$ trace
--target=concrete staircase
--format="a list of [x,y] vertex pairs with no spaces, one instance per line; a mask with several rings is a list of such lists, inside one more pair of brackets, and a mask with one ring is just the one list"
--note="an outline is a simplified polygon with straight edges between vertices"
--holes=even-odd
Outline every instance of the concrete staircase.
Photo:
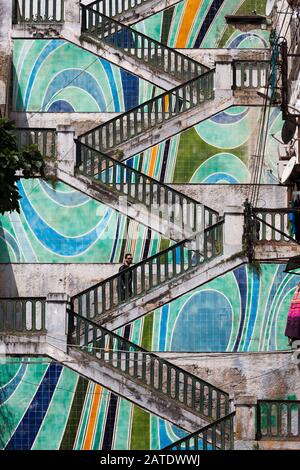
[[[47,304],[45,324],[46,330],[35,332],[15,331],[14,326],[9,330],[3,331],[0,327],[0,336],[1,344],[7,354],[19,354],[27,356],[36,355],[48,356],[63,364],[90,380],[98,383],[156,415],[191,433],[210,425],[229,414],[230,406],[228,393],[222,390],[151,352],[148,351],[67,309],[68,322],[64,324],[66,316],[62,314],[62,304],[56,295]],[[227,427],[217,431],[222,433],[222,440],[231,442]],[[68,336],[65,335],[65,326],[68,330]]]
[[[241,252],[234,255],[225,255],[221,254],[197,265],[185,263],[184,269],[171,279],[166,278],[163,272],[159,277],[153,268],[152,273],[152,281],[149,275],[149,262],[142,262],[126,270],[129,274],[130,270],[137,273],[132,276],[138,278],[138,285],[132,296],[124,300],[118,297],[119,273],[72,297],[72,309],[84,317],[91,318],[97,323],[103,325],[107,328],[113,330],[125,325],[198,287],[246,262],[246,257]],[[157,259],[163,255],[158,253]],[[143,280],[140,273],[144,273]]]
[[109,17],[121,22],[126,25],[130,25],[143,20],[154,14],[171,7],[182,1],[183,0],[138,0],[127,2],[123,0],[103,0],[91,2],[87,0],[80,2],[90,8],[106,15]]

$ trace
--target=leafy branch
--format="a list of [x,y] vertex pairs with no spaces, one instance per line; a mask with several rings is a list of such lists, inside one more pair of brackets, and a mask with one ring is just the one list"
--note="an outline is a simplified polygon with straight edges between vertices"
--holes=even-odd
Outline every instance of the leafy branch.
[[20,212],[19,200],[21,199],[18,188],[17,183],[20,177],[27,179],[36,176],[45,177],[45,164],[41,153],[36,145],[29,145],[20,149],[18,147],[14,133],[15,127],[12,122],[6,119],[0,118],[0,214],[15,211]]

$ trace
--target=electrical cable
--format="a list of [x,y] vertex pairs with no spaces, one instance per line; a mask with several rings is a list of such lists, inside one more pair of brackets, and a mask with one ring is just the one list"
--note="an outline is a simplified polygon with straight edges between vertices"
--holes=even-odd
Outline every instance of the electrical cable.
[[[274,39],[272,46],[272,51],[270,63],[268,69],[267,92],[264,101],[263,110],[260,118],[258,136],[255,154],[255,159],[250,182],[250,186],[248,194],[248,198],[253,207],[256,205],[259,195],[259,188],[261,181],[267,141],[270,118],[271,106],[271,99],[269,104],[268,101],[268,97],[272,79],[273,80],[272,95],[273,95],[275,87],[274,80],[276,80],[276,64],[278,53],[278,46],[279,48],[278,40]],[[281,37],[287,15],[289,11],[289,5],[284,14],[279,33],[275,33],[277,38]],[[287,26],[285,36],[292,21],[292,17],[291,15]],[[278,25],[279,18],[278,14],[276,25]],[[277,87],[279,77],[276,82]],[[272,30],[275,31],[276,28]]]

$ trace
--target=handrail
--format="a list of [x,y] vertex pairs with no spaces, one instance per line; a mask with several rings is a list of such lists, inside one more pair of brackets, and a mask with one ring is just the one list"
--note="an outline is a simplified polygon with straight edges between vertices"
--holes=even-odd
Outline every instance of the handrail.
[[101,184],[128,197],[136,203],[140,203],[146,206],[150,211],[150,216],[157,217],[160,219],[167,220],[179,228],[181,234],[186,234],[185,229],[189,235],[215,223],[218,219],[219,213],[194,199],[147,175],[99,151],[88,145],[82,143],[76,139],[76,164],[77,168],[82,165],[80,172],[84,175],[95,180]]
[[[176,189],[171,187],[166,183],[159,181],[144,173],[140,171],[130,167],[123,162],[125,161],[120,161],[116,160],[112,157],[101,152],[86,144],[80,142],[84,146],[90,150],[94,151],[101,154],[109,161],[113,164],[117,164],[119,166],[124,168],[124,170],[129,170],[136,175],[145,177],[150,182],[157,184],[163,187],[184,198],[192,203],[200,205],[204,207],[207,211],[211,212],[218,217],[219,213],[213,209],[203,204],[190,196],[184,194]],[[74,139],[75,143],[79,142],[78,139]]]
[[[113,41],[110,41],[111,45],[126,52],[125,39],[130,42],[132,37],[138,38],[141,42],[142,46],[141,48],[142,52],[141,57],[136,53],[138,49],[134,46],[134,54],[136,59],[153,63],[151,51],[153,48],[157,54],[155,56],[158,60],[158,50],[167,51],[168,55],[167,60],[160,61],[162,66],[168,65],[166,72],[181,79],[185,79],[185,72],[190,79],[191,74],[199,76],[209,68],[173,49],[118,21],[109,17],[102,13],[93,9],[88,5],[84,5],[80,4],[82,11],[82,33],[88,32],[99,37],[103,40],[113,37]],[[178,59],[180,58],[181,71],[171,71],[171,56],[175,57],[175,69],[178,64]],[[125,31],[127,36],[116,42],[117,36]],[[185,62],[188,66],[188,70],[184,71],[182,67]],[[151,54],[147,57],[144,53],[145,48]],[[95,18],[98,24],[94,24],[93,18]],[[90,29],[87,25],[87,18],[90,24]],[[113,33],[111,30],[112,26],[116,29]],[[150,43],[155,47],[148,47]],[[157,60],[155,66],[159,63]],[[98,28],[99,24],[102,27]],[[130,55],[133,55],[131,50]],[[164,58],[164,52],[162,57]]]
[[267,84],[268,74],[268,70],[270,66],[270,62],[266,59],[250,60],[243,60],[235,59],[232,61],[233,75],[233,83],[232,90],[241,89],[247,89],[265,87]]
[[[53,23],[58,24],[64,22],[64,0],[42,0],[13,0],[13,11],[14,15],[13,20],[14,23]],[[21,8],[20,6],[20,2],[22,2]]]
[[288,217],[292,214],[300,214],[300,208],[256,208],[252,208],[253,215],[258,224],[259,230],[257,228],[257,239],[261,241],[289,241],[299,243],[299,241],[293,238],[293,232],[289,234],[289,229],[290,217]]
[[300,400],[272,399],[261,399],[257,401],[256,414],[256,440],[266,439],[270,440],[274,439],[295,440],[295,439],[299,440],[300,434]]
[[19,151],[23,146],[27,146],[32,144],[36,145],[43,156],[55,156],[56,150],[56,128],[31,128],[20,127],[13,129],[12,133],[16,136],[16,141]]
[[21,332],[42,333],[46,331],[46,297],[0,297],[0,332]]
[[[78,136],[79,141],[80,140],[88,135],[93,131],[97,131],[102,128],[109,124],[113,124],[113,123],[130,114],[136,113],[143,108],[149,107],[150,105],[154,108],[153,103],[160,101],[166,101],[165,98],[175,97],[177,100],[184,99],[179,96],[179,91],[183,90],[189,86],[193,85],[199,81],[199,79],[203,80],[207,78],[207,77],[211,78],[215,73],[215,69],[212,69],[205,72],[199,76],[192,78],[185,82],[153,98],[151,98],[142,103],[119,115],[113,118],[106,122],[101,124],[86,132]],[[213,92],[213,81],[209,82],[209,79],[207,84],[211,85],[211,92]],[[210,96],[209,100],[210,99],[214,96]],[[175,116],[176,111],[174,111]]]
[[86,353],[114,368],[118,369],[121,373],[162,393],[170,399],[179,403],[189,409],[209,419],[218,419],[224,414],[229,414],[229,394],[214,386],[191,373],[127,340],[92,321],[83,317],[72,310],[67,308],[69,322],[68,327],[69,337],[68,342],[72,348],[78,347]]
[[[202,237],[202,233],[201,233],[192,238],[187,238],[145,259],[125,269],[121,273],[117,273],[105,279],[77,294],[72,297],[72,302],[79,297],[89,293],[100,287],[117,279],[124,275],[126,277],[127,274],[145,266],[145,264],[149,264],[166,255],[172,254],[178,250],[183,251],[183,245],[194,242],[197,248],[201,242],[200,237]],[[210,226],[203,230],[204,247],[207,251],[207,247],[205,244],[207,241],[211,232],[213,231],[218,232],[218,229],[221,229],[224,223],[224,219],[220,219],[216,224]],[[200,262],[200,256],[205,256],[205,253],[201,253],[200,250],[194,250],[197,254],[197,264],[201,263]],[[213,257],[216,253],[212,249],[212,255],[209,259]],[[181,260],[181,264],[184,262]]]
[[[236,412],[233,412],[225,416],[192,433],[185,437],[180,439],[165,447],[161,450],[215,450],[219,449],[222,450],[226,450],[226,443],[229,451],[234,449],[234,437],[233,422]],[[220,434],[221,442],[219,447],[217,444],[217,429],[220,424],[221,426]],[[226,427],[229,423],[229,443],[226,439]],[[212,437],[209,441],[208,436],[208,432],[212,430]],[[199,446],[199,440],[202,441],[202,445]],[[193,444],[191,447],[190,443],[193,439]],[[184,444],[184,448],[182,448],[182,444]],[[208,443],[211,448],[209,448]]]
[[153,128],[157,125],[166,122],[206,101],[212,100],[214,96],[214,75],[215,71],[212,70],[194,79],[141,104],[86,132],[77,137],[79,140],[103,152],[109,151],[133,138]]

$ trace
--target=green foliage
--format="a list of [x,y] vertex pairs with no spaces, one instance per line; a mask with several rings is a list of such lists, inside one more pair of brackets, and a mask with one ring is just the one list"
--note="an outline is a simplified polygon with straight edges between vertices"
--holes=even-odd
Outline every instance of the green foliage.
[[45,166],[42,155],[35,144],[19,149],[14,135],[15,129],[14,124],[6,119],[0,119],[0,214],[15,211],[20,212],[19,201],[21,197],[18,190],[17,182],[20,178],[20,174],[27,179],[36,176],[45,177]]

